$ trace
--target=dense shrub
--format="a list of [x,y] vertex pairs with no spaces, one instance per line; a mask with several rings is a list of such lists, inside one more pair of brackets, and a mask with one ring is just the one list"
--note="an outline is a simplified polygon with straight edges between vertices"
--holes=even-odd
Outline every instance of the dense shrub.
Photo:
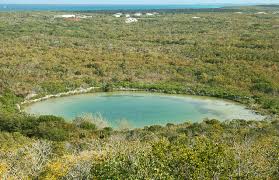
[[66,121],[62,118],[57,117],[53,116],[41,116],[37,118],[36,117],[28,116],[23,116],[13,115],[7,116],[1,115],[0,118],[0,129],[1,131],[12,132],[19,132],[29,137],[33,137],[47,139],[55,141],[61,141],[69,139],[71,136],[78,133],[78,131],[77,127],[69,123],[65,122]]

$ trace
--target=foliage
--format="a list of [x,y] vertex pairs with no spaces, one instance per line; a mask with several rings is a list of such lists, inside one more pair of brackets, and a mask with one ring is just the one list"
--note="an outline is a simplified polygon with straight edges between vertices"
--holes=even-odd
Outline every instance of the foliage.
[[[279,179],[279,98],[278,13],[278,7],[259,6],[257,7],[235,7],[226,9],[193,11],[188,10],[166,11],[153,18],[143,18],[137,23],[129,25],[105,12],[94,13],[88,12],[94,18],[78,21],[68,21],[52,18],[59,12],[0,12],[0,43],[5,45],[0,48],[0,179],[252,179]],[[178,93],[211,96],[239,101],[259,111],[273,115],[265,121],[254,121],[236,120],[223,122],[207,119],[199,123],[168,124],[164,126],[155,125],[141,129],[130,129],[125,120],[121,121],[119,130],[113,130],[100,115],[85,115],[78,117],[72,122],[68,122],[62,118],[53,116],[32,116],[18,111],[16,104],[22,102],[24,97],[33,91],[39,95],[52,94],[89,86],[100,86],[105,91],[110,91],[117,87],[129,87],[174,94]],[[256,15],[255,11],[267,11],[267,15]],[[201,19],[192,19],[198,15]],[[233,13],[240,10],[242,14]]]
[[[85,137],[81,139],[78,137],[72,137],[66,141],[57,142],[37,141],[28,138],[24,142],[13,142],[13,146],[9,146],[5,148],[1,148],[0,172],[2,177],[20,177],[46,179],[152,179],[156,178],[165,179],[278,179],[278,175],[279,120],[270,121],[245,121],[239,120],[224,122],[220,122],[216,120],[206,120],[201,123],[186,123],[178,125],[169,125],[158,129],[150,128],[119,131],[112,131],[104,137]],[[59,148],[60,153],[55,149],[61,145],[65,148]],[[30,159],[27,164],[26,159]]]
[[[278,105],[279,74],[278,67],[279,60],[278,47],[278,6],[269,7],[256,6],[252,7],[239,7],[211,10],[196,10],[166,11],[152,18],[142,17],[138,23],[127,25],[122,18],[114,18],[111,13],[101,12],[96,13],[90,12],[85,13],[94,17],[77,21],[67,21],[53,17],[61,12],[0,12],[0,43],[5,44],[0,50],[0,93],[9,88],[17,96],[25,96],[29,93],[34,91],[39,94],[52,94],[74,89],[78,87],[99,86],[105,91],[110,91],[116,86],[133,87],[140,87],[150,90],[158,90],[170,93],[182,93],[204,95],[226,98],[245,103],[258,110],[275,114],[279,112]],[[257,15],[261,11],[265,11],[267,14]],[[193,19],[194,15],[201,19]],[[241,10],[242,14],[234,13]]]
[[72,124],[67,123],[64,119],[53,116],[41,116],[37,118],[36,117],[26,116],[20,116],[22,115],[17,116],[11,115],[13,116],[6,116],[0,115],[0,129],[1,131],[12,132],[19,132],[29,137],[34,137],[52,140],[55,141],[61,141],[66,140],[75,134],[77,134],[77,127]]

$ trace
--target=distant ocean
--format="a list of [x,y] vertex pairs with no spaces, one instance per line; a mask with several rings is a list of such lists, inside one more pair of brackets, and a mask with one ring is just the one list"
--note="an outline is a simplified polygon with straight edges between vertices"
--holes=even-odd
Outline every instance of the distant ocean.
[[172,9],[195,9],[214,8],[220,8],[223,6],[217,5],[61,5],[33,4],[0,4],[0,11],[94,11],[125,10],[151,10]]

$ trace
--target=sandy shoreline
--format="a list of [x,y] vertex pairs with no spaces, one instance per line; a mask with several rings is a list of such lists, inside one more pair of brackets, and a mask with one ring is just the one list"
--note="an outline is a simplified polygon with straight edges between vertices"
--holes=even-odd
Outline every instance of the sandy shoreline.
[[[30,104],[46,100],[53,98],[57,98],[61,97],[74,95],[83,94],[94,92],[94,90],[100,90],[103,88],[101,87],[97,87],[81,88],[82,87],[66,92],[62,92],[62,93],[46,95],[46,96],[39,98],[31,99],[27,99],[28,95],[25,100],[19,104],[16,104],[17,109],[21,112],[22,110],[22,106],[28,104]],[[112,91],[147,91],[147,89],[133,88],[121,87],[117,87],[112,89],[114,90]],[[255,112],[258,113],[258,112],[254,110],[250,107],[250,108],[247,107],[247,109],[249,109]],[[162,92],[159,90],[155,91],[152,92]],[[235,100],[234,102],[236,102]],[[241,102],[240,104],[242,104]]]
[[[66,92],[59,93],[57,94],[53,94],[47,95],[43,97],[34,99],[27,99],[19,104],[16,104],[18,110],[21,111],[21,106],[26,104],[30,104],[46,100],[52,98],[56,98],[66,96],[81,94],[88,93],[94,90],[98,90],[102,88],[100,87],[90,87],[88,88],[80,88]],[[120,88],[116,88],[113,90],[124,91],[140,91],[143,89],[130,88],[118,87]]]

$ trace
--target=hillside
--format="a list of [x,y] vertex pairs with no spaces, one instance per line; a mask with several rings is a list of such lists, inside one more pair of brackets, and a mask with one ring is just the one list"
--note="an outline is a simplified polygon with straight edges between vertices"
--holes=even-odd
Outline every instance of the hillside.
[[[124,17],[118,18],[114,17],[112,12],[73,12],[93,17],[84,19],[80,18],[66,19],[56,17],[70,12],[0,12],[0,175],[1,179],[279,179],[279,31],[279,6],[257,6],[210,10],[161,11],[155,16],[141,16],[137,22],[127,24]],[[164,127],[156,125],[139,129],[125,129],[99,128],[95,117],[78,117],[72,122],[67,122],[62,118],[51,116],[36,117],[18,111],[16,104],[22,102],[29,94],[36,93],[37,97],[69,91],[81,87],[86,88],[98,85],[106,92],[118,87],[140,88],[149,91],[158,91],[173,94],[185,94],[211,96],[237,101],[262,114],[266,115],[267,119],[263,121],[253,121],[237,120],[221,122],[207,119],[200,123],[169,124]]]

